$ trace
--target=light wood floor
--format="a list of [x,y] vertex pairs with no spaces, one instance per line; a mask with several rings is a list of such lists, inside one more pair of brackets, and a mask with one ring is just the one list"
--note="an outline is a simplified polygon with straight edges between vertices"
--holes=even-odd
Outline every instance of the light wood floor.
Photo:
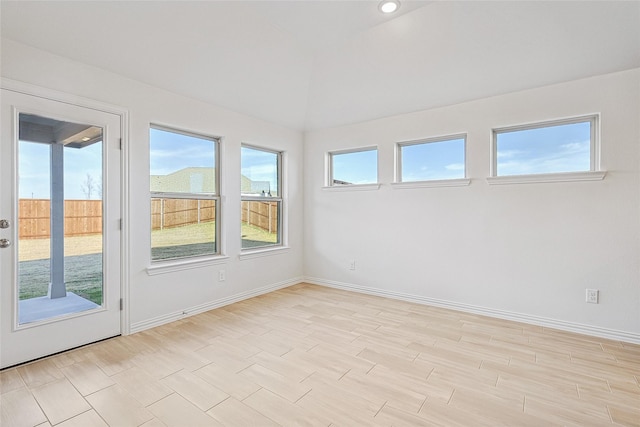
[[1,426],[183,426],[370,426],[467,426],[640,425],[640,346],[584,336],[533,326],[316,286],[301,284],[130,336],[120,337],[2,372]]

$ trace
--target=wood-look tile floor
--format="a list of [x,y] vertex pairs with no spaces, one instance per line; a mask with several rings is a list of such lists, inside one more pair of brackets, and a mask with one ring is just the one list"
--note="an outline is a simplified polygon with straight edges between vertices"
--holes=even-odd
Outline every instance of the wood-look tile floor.
[[1,426],[25,426],[237,426],[467,426],[640,425],[640,346],[590,337],[518,323],[305,284],[301,284],[143,332],[102,342],[1,372]]

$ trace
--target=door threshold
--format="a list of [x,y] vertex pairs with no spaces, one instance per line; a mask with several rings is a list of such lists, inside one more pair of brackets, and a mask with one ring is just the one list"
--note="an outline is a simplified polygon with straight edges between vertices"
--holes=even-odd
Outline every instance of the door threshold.
[[105,338],[85,344],[64,350],[48,355],[27,361],[16,364],[6,367],[0,369],[0,372],[14,368],[31,364],[49,358],[85,347],[93,345],[98,343],[122,336],[120,334]]

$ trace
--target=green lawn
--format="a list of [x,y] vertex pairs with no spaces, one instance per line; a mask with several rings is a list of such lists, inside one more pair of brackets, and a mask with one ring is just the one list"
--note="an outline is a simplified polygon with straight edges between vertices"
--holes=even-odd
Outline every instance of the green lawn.
[[[102,305],[102,254],[91,254],[65,257],[65,279],[67,291],[72,292],[99,305]],[[48,287],[50,280],[50,260],[45,258],[40,260],[24,261],[19,263],[18,273],[19,287],[19,300],[37,297],[46,296],[48,292]]]
[[[179,227],[171,228],[160,230],[153,230],[151,235],[152,247],[161,247],[191,244],[212,242],[215,235],[215,222],[208,222],[206,223],[195,224]],[[253,225],[242,223],[242,239],[260,242],[267,244],[272,244],[277,242],[277,233],[269,233],[268,231]]]
[[[98,305],[102,305],[102,253],[90,253],[85,255],[65,256],[65,278],[67,290],[94,302]],[[152,246],[159,249],[166,248],[171,248],[170,257],[188,256],[199,250],[198,246],[212,244],[215,233],[215,223],[209,222],[162,230],[152,230]],[[47,296],[50,277],[50,260],[46,258],[19,262],[18,272],[19,280],[19,300]],[[277,235],[255,226],[242,223],[242,248],[248,248],[272,245],[277,243]],[[95,252],[95,248],[86,252]]]
[[253,225],[249,225],[245,223],[242,223],[242,248],[261,246],[271,245],[277,243],[277,233],[269,233],[268,231]]

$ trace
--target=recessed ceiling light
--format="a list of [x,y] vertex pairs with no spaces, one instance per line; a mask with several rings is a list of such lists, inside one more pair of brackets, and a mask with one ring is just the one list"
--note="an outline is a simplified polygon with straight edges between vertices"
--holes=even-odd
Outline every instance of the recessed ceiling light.
[[387,14],[395,12],[399,7],[401,3],[397,0],[383,0],[379,5],[378,7],[381,12]]

